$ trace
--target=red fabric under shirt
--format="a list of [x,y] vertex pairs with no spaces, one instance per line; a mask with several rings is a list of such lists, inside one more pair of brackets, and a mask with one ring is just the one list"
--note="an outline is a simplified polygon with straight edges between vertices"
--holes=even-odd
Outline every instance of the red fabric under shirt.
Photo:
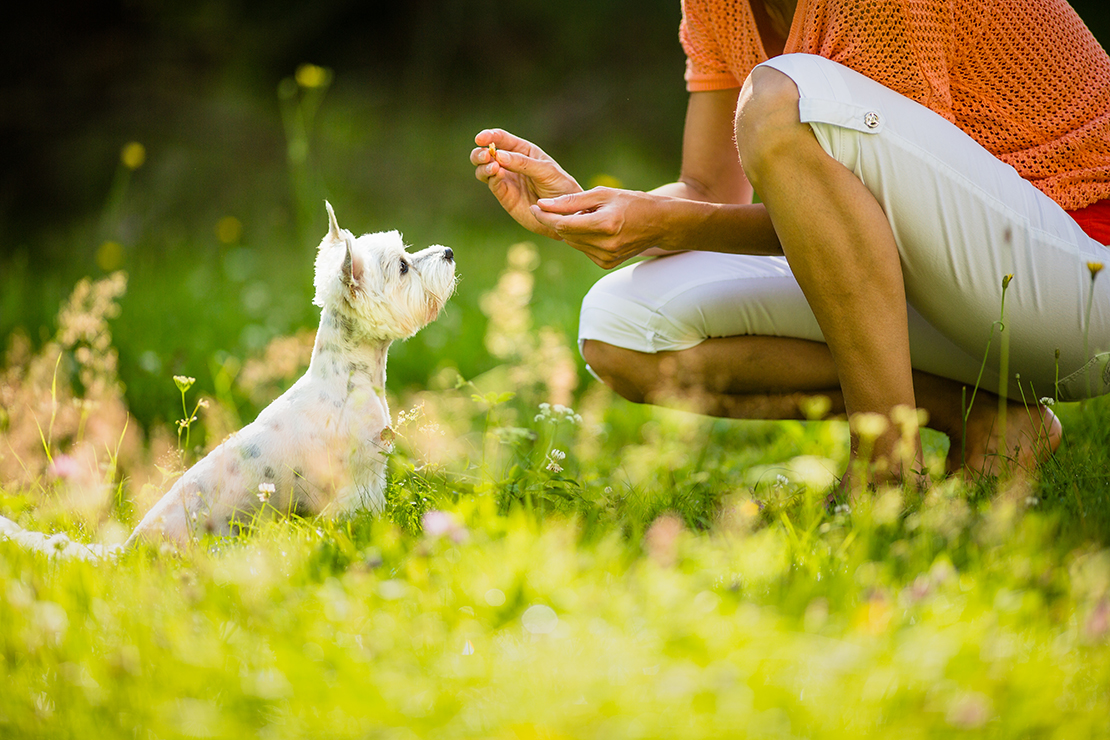
[[1110,199],[1099,201],[1083,209],[1068,212],[1072,217],[1089,236],[1104,245],[1110,246]]

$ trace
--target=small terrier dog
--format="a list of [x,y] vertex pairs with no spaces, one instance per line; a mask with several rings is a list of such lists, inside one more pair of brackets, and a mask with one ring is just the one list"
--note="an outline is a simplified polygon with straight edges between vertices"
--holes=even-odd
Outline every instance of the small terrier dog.
[[[252,423],[235,433],[187,471],[142,519],[123,546],[124,550],[140,540],[186,544],[199,533],[229,534],[237,523],[245,523],[270,511],[336,515],[358,509],[381,510],[384,505],[386,454],[391,447],[391,419],[385,395],[387,349],[393,341],[410,337],[436,318],[453,291],[456,283],[453,250],[436,245],[410,255],[397,231],[357,236],[339,226],[330,203],[325,203],[330,224],[315,261],[315,304],[323,309],[308,370],[291,388],[265,408]],[[0,532],[33,548],[64,553],[86,548],[57,535],[51,538],[23,530],[9,520],[0,518]],[[103,548],[89,547],[94,556]]]
[[452,249],[436,245],[410,255],[397,231],[359,236],[339,227],[331,203],[326,203],[330,230],[321,242],[315,264],[315,304],[323,309],[308,370],[291,388],[265,408],[252,423],[230,437],[187,471],[142,519],[123,547],[141,539],[166,539],[184,544],[198,532],[228,534],[235,521],[251,521],[264,507],[273,511],[336,515],[358,509],[381,510],[384,505],[386,453],[391,447],[390,415],[385,395],[387,349],[394,340],[407,339],[436,318],[454,289],[456,278]]

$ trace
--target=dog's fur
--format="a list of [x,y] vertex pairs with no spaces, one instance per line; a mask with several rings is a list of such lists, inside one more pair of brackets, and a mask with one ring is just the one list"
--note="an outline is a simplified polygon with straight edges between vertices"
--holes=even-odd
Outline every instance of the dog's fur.
[[390,416],[385,396],[386,354],[392,341],[407,338],[436,318],[455,286],[455,267],[452,249],[437,245],[409,255],[397,231],[355,236],[339,227],[331,205],[326,203],[330,228],[320,245],[315,264],[315,304],[323,309],[308,372],[250,423],[189,469],[142,519],[123,547],[141,540],[167,540],[181,545],[202,533],[229,534],[236,526],[272,511],[335,515],[357,509],[380,510],[384,503],[386,455],[391,443]]

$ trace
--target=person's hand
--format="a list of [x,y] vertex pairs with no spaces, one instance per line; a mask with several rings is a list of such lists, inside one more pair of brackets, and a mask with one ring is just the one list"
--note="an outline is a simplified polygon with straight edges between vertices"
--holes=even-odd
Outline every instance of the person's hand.
[[[476,167],[475,174],[477,179],[487,184],[504,209],[524,227],[540,235],[556,238],[554,233],[534,217],[531,207],[541,198],[553,198],[583,191],[578,183],[551,158],[535,145],[500,129],[489,129],[481,131],[475,138],[476,148],[470,153],[470,162]],[[489,148],[491,143],[497,152],[493,155]]]
[[584,192],[553,198],[540,199],[531,209],[533,218],[560,239],[582,252],[602,268],[611,269],[652,247],[659,245],[666,229],[662,228],[662,197],[637,191],[599,187]]

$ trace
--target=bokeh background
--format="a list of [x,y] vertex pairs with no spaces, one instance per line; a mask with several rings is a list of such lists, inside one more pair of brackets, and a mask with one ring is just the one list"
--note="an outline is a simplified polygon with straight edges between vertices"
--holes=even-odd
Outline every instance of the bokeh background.
[[[409,2],[116,0],[29,4],[0,27],[0,342],[20,332],[38,346],[52,336],[58,307],[79,278],[125,270],[130,281],[112,330],[130,410],[142,425],[162,423],[181,411],[173,374],[194,375],[207,393],[226,360],[259,354],[271,339],[315,326],[317,315],[310,303],[312,252],[326,228],[323,199],[333,202],[342,224],[357,233],[397,228],[414,247],[440,242],[456,249],[462,281],[451,308],[439,322],[392,353],[390,390],[424,385],[447,367],[472,378],[495,363],[483,346],[484,321],[479,297],[495,283],[510,244],[535,240],[542,260],[532,301],[533,313],[574,340],[579,299],[601,270],[559,244],[536,239],[512,223],[473,176],[467,157],[477,130],[500,125],[538,142],[585,185],[604,183],[646,189],[675,177],[685,104],[678,0],[418,0]],[[1105,46],[1110,35],[1105,0],[1072,3]]]

